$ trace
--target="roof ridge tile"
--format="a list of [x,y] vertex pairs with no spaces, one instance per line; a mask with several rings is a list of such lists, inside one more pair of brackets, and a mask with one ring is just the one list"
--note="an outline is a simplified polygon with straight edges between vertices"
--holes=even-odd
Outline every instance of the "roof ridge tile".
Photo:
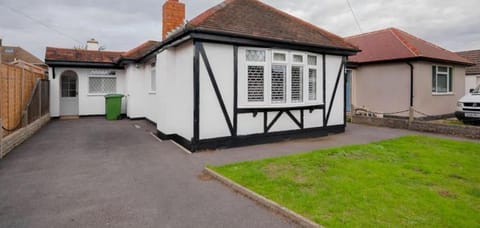
[[397,29],[392,27],[387,30],[390,31],[402,44],[405,47],[415,56],[421,56],[420,52],[419,51],[415,46],[410,43],[404,37],[400,36],[404,34],[400,34],[401,30]]

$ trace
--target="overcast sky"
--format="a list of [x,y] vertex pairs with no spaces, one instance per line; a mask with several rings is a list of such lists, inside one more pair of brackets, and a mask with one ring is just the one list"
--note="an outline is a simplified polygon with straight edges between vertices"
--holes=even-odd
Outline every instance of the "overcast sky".
[[[165,0],[137,0],[133,1],[119,0],[88,0],[76,1],[54,0],[0,0],[0,36],[3,40],[3,45],[21,46],[43,59],[45,47],[50,46],[71,48],[90,38],[95,38],[109,50],[128,50],[149,39],[161,40],[161,6]],[[366,32],[389,27],[396,27],[453,51],[480,49],[480,0],[475,0],[349,0],[358,18],[362,31]],[[358,34],[360,31],[348,7],[346,0],[263,0],[268,4],[301,18],[339,35],[346,36]],[[187,4],[187,20],[191,18],[205,10],[221,2],[221,0],[180,0]]]

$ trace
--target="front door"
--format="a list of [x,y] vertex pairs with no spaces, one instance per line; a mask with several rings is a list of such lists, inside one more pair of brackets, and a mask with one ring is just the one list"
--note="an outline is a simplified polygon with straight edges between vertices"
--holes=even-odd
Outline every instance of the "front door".
[[79,114],[78,111],[78,78],[75,72],[71,71],[66,71],[68,72],[63,73],[61,77],[61,87],[60,110],[60,116],[76,116]]
[[349,112],[351,111],[351,106],[352,88],[352,72],[351,70],[347,70],[347,72],[346,77],[347,75],[346,82],[346,111]]

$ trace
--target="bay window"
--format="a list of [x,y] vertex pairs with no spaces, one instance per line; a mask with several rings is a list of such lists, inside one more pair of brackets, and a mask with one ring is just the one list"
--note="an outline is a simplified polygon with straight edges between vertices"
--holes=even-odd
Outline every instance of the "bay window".
[[321,71],[319,61],[321,56],[310,53],[294,52],[282,50],[278,50],[254,48],[242,48],[239,52],[239,105],[251,107],[283,107],[309,105],[315,105],[320,104],[322,99],[318,94],[322,81],[318,78]]

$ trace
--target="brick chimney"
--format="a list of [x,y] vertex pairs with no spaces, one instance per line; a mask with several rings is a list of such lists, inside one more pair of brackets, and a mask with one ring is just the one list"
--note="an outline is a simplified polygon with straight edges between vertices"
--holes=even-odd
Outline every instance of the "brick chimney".
[[178,1],[180,0],[166,0],[166,1],[163,6],[163,14],[162,27],[163,25],[162,38],[166,40],[168,33],[183,25],[185,20],[185,4],[180,2]]

